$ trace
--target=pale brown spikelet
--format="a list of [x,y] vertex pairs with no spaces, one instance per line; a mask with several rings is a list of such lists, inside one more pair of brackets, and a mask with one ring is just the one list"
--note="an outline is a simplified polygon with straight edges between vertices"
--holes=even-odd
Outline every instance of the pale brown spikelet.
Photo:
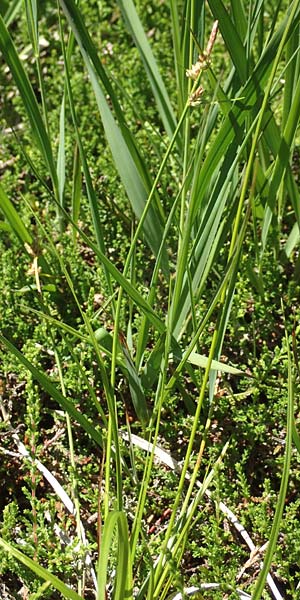
[[195,80],[197,79],[200,73],[202,67],[200,62],[198,60],[196,63],[192,65],[191,69],[187,69],[186,71],[186,75],[187,77],[192,79]]
[[210,58],[216,38],[218,29],[218,21],[215,21],[213,25],[209,40],[206,49],[203,53],[198,56],[197,63],[193,64],[191,68],[186,70],[186,76],[191,79],[196,80],[200,74],[201,71],[207,69],[210,64]]
[[209,58],[212,52],[213,47],[215,42],[218,30],[218,21],[216,20],[213,24],[212,30],[210,36],[205,53],[207,59],[208,58]]
[[191,95],[189,101],[191,106],[195,106],[199,105],[201,101],[201,97],[204,92],[204,88],[200,85]]

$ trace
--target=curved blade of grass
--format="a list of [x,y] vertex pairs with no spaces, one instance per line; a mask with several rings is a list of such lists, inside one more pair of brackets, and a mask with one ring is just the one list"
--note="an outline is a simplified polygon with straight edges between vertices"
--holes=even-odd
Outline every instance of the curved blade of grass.
[[299,53],[299,24],[288,42],[286,49],[286,65],[284,80],[284,89],[282,122],[283,128],[285,127],[288,117],[294,94],[294,89],[299,77],[300,62]]
[[108,574],[108,567],[111,551],[111,547],[114,542],[114,534],[116,526],[118,533],[118,546],[116,582],[113,596],[115,600],[124,600],[124,598],[132,599],[132,591],[129,587],[131,584],[131,574],[129,570],[129,535],[127,521],[125,514],[120,511],[115,511],[109,514],[104,525],[101,541],[100,553],[98,567],[98,587],[97,600],[107,600],[106,589]]
[[[292,103],[290,107],[289,113],[284,130],[276,159],[272,177],[270,183],[267,201],[267,206],[265,211],[262,229],[262,251],[265,249],[269,228],[274,211],[277,194],[285,174],[285,172],[290,160],[290,151],[298,126],[300,115],[300,78],[298,80]],[[298,224],[300,223],[300,212],[298,204],[294,206]]]
[[[87,194],[89,201],[93,224],[95,232],[97,243],[101,251],[105,254],[105,247],[101,221],[99,214],[97,197],[94,188],[86,155],[82,141],[78,125],[69,71],[69,66],[73,42],[73,38],[72,33],[69,39],[68,48],[66,49],[64,41],[61,20],[59,16],[62,49],[66,74],[65,79],[65,87],[64,96],[67,92],[69,101],[70,109],[74,127],[79,154],[85,179]],[[112,296],[112,290],[109,272],[104,265],[104,270],[110,294]],[[75,185],[80,184],[80,172],[75,181]],[[75,162],[74,168],[80,169],[80,162],[78,162],[78,166]],[[77,192],[77,200],[79,192],[80,191],[73,188],[74,192]],[[73,208],[79,209],[80,208],[73,205]],[[63,99],[62,110],[64,107],[64,101]]]
[[[282,148],[283,141],[283,137],[279,127],[276,122],[272,112],[267,109],[265,119],[267,125],[264,130],[263,137],[267,144],[273,157],[277,158]],[[296,217],[299,224],[299,216],[300,196],[296,182],[290,165],[289,163],[285,165],[286,178],[285,181],[290,199],[295,212]],[[259,191],[260,196],[266,203],[268,198],[268,187],[273,175],[273,165],[271,162],[271,172],[267,171],[265,174],[260,170],[258,170],[257,180],[260,186]]]
[[[146,163],[145,158],[141,156],[140,150],[137,146],[136,142],[126,122],[124,114],[121,108],[109,78],[98,56],[98,52],[86,28],[80,12],[74,0],[60,0],[60,3],[76,38],[80,48],[84,49],[89,60],[88,64],[93,65],[94,70],[107,93],[109,100],[113,107],[122,135],[145,187],[149,193],[151,186],[151,177],[146,167]],[[159,214],[163,215],[163,210],[158,196],[156,194],[154,198]]]
[[0,538],[0,546],[7,552],[32,571],[35,575],[48,582],[66,598],[72,600],[83,600],[82,596],[80,596],[74,591],[67,586],[65,584],[49,571],[33,560],[25,555],[9,543],[4,540],[5,539]]
[[[211,371],[219,371],[223,373],[229,373],[235,375],[245,375],[244,371],[241,370],[236,367],[226,364],[218,360],[212,360],[211,365]],[[197,353],[193,351],[189,356],[189,357],[187,362],[200,367],[206,369],[208,362],[208,357]]]
[[300,240],[300,232],[299,228],[298,223],[295,223],[289,235],[284,247],[284,251],[287,257],[289,258],[295,247],[299,244]]
[[287,331],[286,334],[286,339],[288,359],[288,392],[287,415],[287,429],[286,436],[284,461],[280,487],[272,529],[270,535],[269,542],[262,568],[252,595],[252,600],[260,600],[264,589],[266,580],[271,564],[273,555],[275,551],[285,504],[288,485],[292,448],[292,443],[294,420],[294,386],[292,370],[292,361],[289,341]]
[[[116,267],[99,248],[96,244],[92,242],[84,232],[70,219],[69,215],[65,214],[71,223],[86,244],[93,250],[100,261],[107,269],[114,281],[126,292],[136,305],[143,313],[160,333],[164,332],[166,328],[165,324],[153,309],[152,307],[137,290]],[[42,226],[39,220],[39,226],[44,232],[49,242],[51,242],[50,235],[46,234],[45,230]]]
[[30,361],[8,340],[0,334],[0,341],[14,356],[24,367],[30,371],[33,377],[43,388],[62,408],[66,412],[81,425],[88,435],[96,442],[98,446],[102,447],[102,437],[99,431],[97,431],[87,418],[76,409],[72,402],[62,395],[60,391],[56,388],[47,376],[32,365]]
[[166,328],[165,324],[153,309],[152,307],[129,281],[124,276],[97,246],[73,223],[74,226],[83,239],[95,253],[110,273],[111,276],[116,282],[130,297],[159,332],[163,333]]
[[26,243],[31,246],[33,240],[31,236],[19,215],[14,206],[6,194],[1,184],[0,185],[0,207],[7,220],[21,241],[22,243]]
[[158,108],[161,118],[168,136],[171,138],[176,127],[176,121],[172,110],[172,106],[166,89],[158,68],[149,43],[139,18],[132,0],[116,0],[122,12],[125,21],[137,48],[141,56]]
[[94,44],[85,25],[80,12],[74,0],[60,0],[60,4],[65,15],[72,29],[74,36],[78,43],[80,39],[81,44],[92,64],[109,97],[115,112],[118,122],[123,134],[126,138],[127,143],[131,150],[133,155],[137,151],[134,140],[126,123],[125,118],[109,78],[99,58],[97,49]]
[[232,21],[227,12],[222,1],[220,0],[208,0],[210,7],[215,19],[219,20],[219,26],[226,48],[229,52],[233,63],[234,64],[241,83],[245,82],[247,75],[247,65],[245,49],[242,42],[237,29],[235,25]]
[[294,444],[299,454],[300,454],[300,437],[298,432],[296,428],[295,422],[293,421],[292,431],[293,439]]
[[0,50],[11,72],[16,85],[18,89],[27,115],[29,119],[32,131],[36,142],[49,171],[55,193],[57,190],[57,175],[52,153],[52,147],[41,115],[39,106],[29,80],[15,48],[14,44],[4,22],[0,14]]
[[240,0],[232,0],[231,3],[231,7],[234,23],[239,36],[241,41],[245,38],[247,31],[247,20],[245,14],[245,8],[243,2]]
[[[79,219],[81,198],[81,186],[82,182],[81,171],[81,167],[80,154],[78,148],[78,144],[76,144],[74,150],[73,168],[72,189],[72,203],[71,201],[72,209],[72,220],[77,224]],[[74,229],[74,236],[76,235],[76,231]]]
[[[119,338],[119,348],[121,354],[116,356],[116,362],[120,367],[125,376],[128,381],[129,385],[132,402],[137,416],[140,422],[145,426],[149,421],[149,413],[148,409],[142,384],[142,380],[139,375],[131,357],[125,338],[120,335]],[[101,347],[101,350],[111,357],[113,350],[113,338],[109,332],[103,327],[95,331],[95,338]]]
[[115,280],[130,297],[141,310],[160,333],[163,333],[165,330],[165,325],[157,314],[150,305],[141,295],[136,289],[118,270],[115,266],[106,256],[101,253],[95,245],[93,245],[93,249],[100,259],[107,267],[111,275]]
[[[128,132],[125,128],[123,116],[116,100],[115,95],[97,55],[96,50],[86,30],[79,12],[73,0],[59,0],[62,8],[68,20],[78,44],[86,66],[94,92],[98,107],[114,161],[137,219],[141,218],[148,196],[144,181],[150,178],[147,173],[143,179],[140,173],[140,161],[138,161],[137,152],[129,138]],[[143,231],[147,241],[154,254],[158,253],[163,232],[162,225],[162,211],[154,210],[154,202],[150,207],[145,220]],[[110,94],[121,128],[117,125],[98,80],[99,76]],[[162,257],[162,265],[166,275],[168,272],[168,260],[166,249]],[[145,163],[142,168],[145,170]]]
[[170,0],[169,2],[172,22],[172,33],[174,56],[174,62],[176,73],[177,87],[178,109],[178,114],[181,114],[184,108],[185,100],[185,92],[186,78],[182,68],[182,59],[181,46],[180,33],[179,18],[178,5],[177,0]]
[[[137,169],[121,131],[116,124],[113,117],[104,95],[98,83],[97,77],[92,69],[88,68],[90,77],[94,90],[99,109],[106,134],[115,163],[131,204],[132,208],[138,219],[142,216],[148,196],[146,189]],[[143,231],[146,241],[156,256],[158,253],[163,233],[163,229],[161,223],[161,217],[152,204],[149,209],[143,225]],[[166,275],[168,272],[168,261],[166,248],[162,255],[162,265]]]
[[120,342],[122,347],[126,367],[127,371],[128,379],[132,401],[136,414],[142,425],[147,425],[149,421],[149,413],[141,381],[131,357],[125,340]]
[[7,1],[8,7],[5,12],[3,17],[5,22],[7,26],[8,27],[15,18],[22,4],[22,0],[9,0],[9,2],[8,3]]
[[[165,339],[161,338],[151,353],[144,367],[142,377],[142,386],[150,390],[152,388],[159,375],[161,363],[161,358]],[[214,359],[211,364],[211,371],[218,371],[235,375],[245,375],[245,372],[235,367]],[[186,362],[198,367],[206,369],[208,362],[208,357],[193,351],[189,354]],[[173,337],[172,346],[173,354],[170,355],[170,359],[177,363],[182,360],[183,354],[180,348],[176,343]]]
[[[223,363],[217,360],[212,360],[210,366],[211,370],[216,371],[220,371],[224,373],[229,373],[237,375],[244,375],[245,373],[241,370],[236,367]],[[207,356],[200,354],[196,352],[192,351],[189,355],[187,361],[188,362],[196,366],[207,369],[206,368],[209,360]],[[179,345],[173,338],[171,342],[172,355],[177,361],[181,361],[183,354]]]
[[66,172],[65,147],[65,94],[64,92],[61,105],[59,127],[59,140],[57,160],[57,171],[59,202],[61,206],[64,206],[64,195]]

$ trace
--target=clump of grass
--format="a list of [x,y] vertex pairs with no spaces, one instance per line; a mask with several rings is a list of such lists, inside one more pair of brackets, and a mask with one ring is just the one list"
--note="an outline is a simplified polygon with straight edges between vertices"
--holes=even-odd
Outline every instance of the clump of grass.
[[[297,357],[296,335],[290,340],[292,323],[284,321],[286,290],[275,291],[263,266],[274,251],[276,277],[292,262],[299,239],[299,201],[293,162],[299,115],[299,1],[269,17],[263,3],[247,8],[243,2],[234,2],[230,13],[221,2],[163,3],[171,18],[147,33],[147,3],[120,0],[101,26],[94,40],[92,14],[87,4],[63,0],[43,17],[35,1],[25,0],[25,12],[18,1],[0,17],[0,46],[11,90],[19,91],[14,108],[22,117],[22,128],[11,122],[28,180],[19,192],[15,177],[5,179],[0,191],[2,226],[7,246],[14,244],[24,263],[23,274],[6,294],[19,299],[13,316],[21,333],[23,329],[18,312],[24,313],[24,340],[17,344],[6,320],[2,329],[3,381],[17,370],[16,378],[30,377],[29,404],[24,418],[35,448],[48,447],[49,430],[62,418],[67,439],[53,442],[62,462],[57,474],[47,451],[48,469],[38,455],[24,451],[20,433],[11,433],[19,460],[29,460],[25,515],[19,517],[13,507],[4,514],[0,544],[6,555],[24,565],[18,577],[29,585],[28,571],[36,574],[31,597],[51,597],[54,588],[65,598],[182,598],[193,591],[231,597],[264,597],[266,582],[276,598],[282,598],[276,578],[276,549],[282,545],[283,509],[288,496],[288,477],[294,449],[296,461],[300,446],[294,416]],[[257,325],[263,305],[277,306],[274,322],[282,325],[277,347],[285,355],[285,368],[277,367],[286,389],[278,400],[278,432],[281,476],[268,514],[267,541],[252,531],[254,541],[235,515],[237,499],[253,504],[247,468],[250,456],[243,437],[248,427],[254,431],[255,443],[273,444],[265,435],[267,413],[257,425],[249,400],[260,403],[269,350]],[[53,537],[55,510],[48,508],[49,524],[43,523],[43,504],[37,482],[41,473],[62,503],[65,531],[57,534],[61,569],[53,573],[53,556],[47,544]],[[109,65],[112,48],[105,40],[115,25],[122,40],[133,39],[131,49],[144,77],[142,85],[131,72],[129,82],[120,80],[125,61],[121,54]],[[158,66],[148,37],[159,36],[164,26],[174,48],[174,75],[171,81]],[[26,36],[33,59],[27,70],[11,24],[18,11],[27,27]],[[231,550],[232,536],[222,533],[223,553],[217,547],[218,532],[223,525],[223,515],[241,535],[244,546]],[[23,540],[29,538],[28,514],[32,514],[33,553],[20,551],[8,531],[23,528]],[[14,404],[2,393],[4,428],[15,419]],[[37,425],[42,413],[32,398],[39,389],[48,420],[38,433]],[[55,42],[45,54],[42,31],[46,37],[49,26]],[[296,599],[287,567],[279,577]],[[146,525],[158,502],[162,515],[152,526]],[[259,493],[265,493],[269,471],[257,485]],[[52,50],[61,70],[56,74],[51,61]],[[239,338],[239,328],[245,314],[244,339]],[[52,78],[59,93],[50,95]],[[251,562],[257,546],[260,562]],[[236,470],[229,462],[238,453]],[[36,321],[34,336],[27,324]],[[19,204],[12,200],[12,192],[19,195]],[[62,560],[64,544],[69,562]],[[168,453],[159,446],[169,441]],[[245,543],[252,554],[248,564]],[[86,476],[92,493],[85,491]],[[90,555],[96,551],[96,568]],[[244,575],[255,564],[252,576]],[[180,464],[171,456],[178,452]],[[157,457],[164,466],[158,471]],[[46,76],[51,63],[51,80]],[[294,303],[293,291],[287,301]]]

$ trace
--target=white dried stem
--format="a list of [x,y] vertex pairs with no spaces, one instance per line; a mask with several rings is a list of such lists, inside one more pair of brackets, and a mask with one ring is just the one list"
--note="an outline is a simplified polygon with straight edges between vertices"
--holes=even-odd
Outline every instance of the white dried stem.
[[[17,448],[17,453],[4,452],[7,454],[9,453],[27,460],[36,466],[36,467],[48,482],[70,514],[76,517],[76,510],[73,502],[67,493],[52,473],[37,459],[32,458],[30,454],[18,435],[12,427],[10,423],[9,418],[4,408],[3,404],[0,399],[0,408],[5,422],[9,430]],[[85,564],[89,569],[96,592],[97,590],[97,579],[90,554],[86,551],[85,556]],[[84,527],[80,519],[80,531],[83,547],[88,545]],[[57,526],[54,525],[54,530],[57,535]]]
[[[154,452],[154,455],[164,464],[170,468],[180,473],[181,469],[180,464],[167,452],[158,445],[154,446],[153,444],[134,434],[130,434],[130,439],[127,432],[121,432],[121,438],[150,453]],[[247,531],[232,511],[222,502],[217,503],[219,509],[228,519],[242,538],[250,550],[251,552],[250,556],[258,550]],[[274,596],[275,600],[284,600],[277,587],[270,573],[267,575],[267,582]],[[212,497],[212,494],[210,490],[206,488],[203,492],[210,501]],[[196,482],[197,487],[200,488],[204,485],[199,481]],[[247,595],[241,596],[240,594],[240,598],[252,598]],[[190,479],[189,473],[185,478]]]

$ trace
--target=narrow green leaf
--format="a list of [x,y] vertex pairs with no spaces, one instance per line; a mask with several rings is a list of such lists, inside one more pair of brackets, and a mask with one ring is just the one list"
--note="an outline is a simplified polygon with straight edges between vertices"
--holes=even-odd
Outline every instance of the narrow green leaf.
[[[98,203],[87,159],[78,125],[78,123],[72,89],[69,71],[69,67],[70,57],[68,53],[71,53],[73,37],[70,36],[67,51],[65,46],[61,21],[59,18],[61,36],[61,40],[65,69],[65,86],[68,96],[71,114],[73,121],[79,154],[83,170],[93,223],[95,231],[97,243],[101,251],[105,254],[105,245],[101,221],[98,207]],[[110,293],[112,296],[112,291],[110,277],[106,267],[104,267],[107,282]],[[81,182],[76,181],[76,185]],[[74,224],[76,228],[76,220]],[[77,168],[80,168],[79,163]],[[81,191],[75,190],[79,193]]]
[[[245,372],[235,367],[217,360],[212,360],[211,367],[212,371],[219,371],[225,373],[229,373],[235,375],[245,375]],[[199,354],[195,352],[193,352],[189,355],[188,362],[194,365],[202,368],[206,368],[208,363],[208,357]]]
[[132,0],[117,0],[122,12],[125,21],[142,58],[157,105],[167,134],[171,138],[176,127],[176,124],[169,97],[158,68],[149,43],[139,18]]
[[[72,219],[76,225],[78,223],[79,215],[80,213],[81,195],[81,183],[82,185],[81,168],[80,155],[78,147],[78,144],[76,144],[74,150],[73,169],[72,192]],[[74,229],[74,235],[76,233]]]
[[78,231],[84,240],[94,251],[100,260],[107,269],[112,277],[130,297],[159,332],[163,333],[166,328],[165,324],[150,305],[130,282],[130,281],[126,279],[109,259],[99,249],[81,230],[77,228]]
[[300,436],[296,428],[295,421],[293,421],[292,430],[293,441],[296,448],[299,454],[300,454]]
[[125,514],[120,511],[115,511],[109,514],[104,525],[101,541],[100,553],[98,567],[98,587],[97,600],[106,600],[106,587],[108,575],[108,564],[111,553],[111,547],[115,539],[115,529],[117,526],[118,553],[116,582],[114,592],[114,600],[124,600],[124,598],[132,599],[132,590],[128,589],[127,582],[130,578],[129,568],[129,535],[127,521]]
[[247,32],[247,20],[245,14],[245,8],[243,2],[240,0],[231,0],[231,8],[234,22],[236,30],[241,40],[244,40]]
[[263,565],[252,595],[252,600],[260,600],[264,589],[267,576],[270,568],[278,537],[287,494],[292,448],[292,443],[294,420],[294,384],[292,370],[292,360],[288,336],[286,331],[286,338],[288,354],[288,387],[287,410],[286,438],[285,443],[285,451],[283,469],[281,479],[281,483],[270,537],[264,560]]
[[[105,131],[116,166],[133,209],[138,219],[141,217],[148,195],[148,191],[145,186],[145,181],[150,175],[141,176],[141,164],[138,158],[138,154],[126,127],[123,115],[118,103],[114,92],[99,59],[94,45],[86,29],[74,0],[59,0],[71,27],[87,68]],[[162,222],[162,212],[154,209],[154,202],[150,207],[144,223],[144,236],[155,255],[158,253],[163,233]],[[99,83],[99,77],[109,94],[119,122],[120,128],[115,121],[104,93]],[[166,249],[162,257],[162,265],[166,274],[168,273],[168,260]]]
[[[133,209],[133,210],[139,220],[141,216],[147,200],[148,195],[125,140],[113,117],[104,95],[98,83],[96,75],[88,65],[88,60],[86,56],[86,62],[93,87],[106,134],[115,163]],[[158,253],[163,233],[160,216],[154,209],[152,204],[149,209],[148,213],[145,219],[143,230],[145,238],[155,255]],[[162,263],[165,273],[168,273],[168,262],[166,250],[163,252]]]
[[98,445],[98,446],[102,447],[102,437],[101,435],[84,415],[76,409],[73,403],[64,396],[61,393],[53,384],[49,378],[35,367],[31,363],[10,341],[0,334],[0,341],[15,357],[26,368],[30,371],[34,378],[43,388],[62,408],[66,412],[83,427],[83,428]]
[[[262,250],[264,250],[271,221],[275,206],[276,197],[284,176],[286,170],[290,160],[290,152],[299,121],[300,109],[300,80],[299,78],[295,91],[289,113],[284,130],[270,183],[267,201],[267,205],[264,216],[262,231]],[[300,222],[300,213],[299,206],[295,205],[295,209],[298,225]]]
[[128,379],[130,390],[132,402],[137,416],[139,420],[143,425],[147,425],[149,421],[149,413],[142,385],[141,379],[138,374],[129,352],[126,342],[121,342],[126,367],[128,375]]
[[[244,375],[245,373],[241,370],[236,367],[221,362],[216,360],[212,360],[210,366],[211,370],[216,371],[220,371],[224,373],[229,373],[237,375]],[[210,358],[193,351],[189,355],[187,361],[188,362],[196,366],[206,369]],[[182,351],[178,343],[173,339],[172,342],[172,355],[177,361],[181,361],[184,351]]]
[[176,73],[177,88],[178,108],[178,114],[181,114],[184,108],[185,100],[185,96],[186,78],[182,68],[183,63],[181,49],[180,31],[179,20],[179,9],[177,0],[169,0],[170,7],[172,23],[172,34],[173,42],[174,58],[174,62]]
[[0,207],[5,217],[9,223],[11,227],[15,232],[23,244],[26,243],[30,245],[32,244],[32,238],[15,208],[10,200],[6,194],[1,184],[0,185]]
[[283,95],[283,101],[282,128],[284,129],[288,118],[292,103],[294,94],[294,90],[299,78],[299,51],[298,53],[299,45],[299,24],[287,44],[286,51],[286,61],[287,65],[285,69]]
[[80,596],[74,591],[67,586],[65,584],[49,571],[33,560],[25,555],[9,543],[4,540],[5,539],[0,538],[0,546],[7,552],[32,571],[35,575],[48,582],[66,598],[72,600],[83,600],[82,596]]
[[60,116],[59,137],[59,141],[57,163],[57,171],[58,185],[59,201],[62,207],[64,205],[64,199],[65,177],[66,176],[65,169],[65,95],[64,93],[61,105]]
[[0,16],[0,50],[11,72],[20,94],[26,112],[28,116],[33,134],[42,155],[43,159],[48,167],[55,192],[57,189],[57,178],[56,169],[54,164],[51,145],[43,120],[41,116],[40,109],[31,85],[15,47],[1,15]]
[[284,251],[287,257],[289,258],[291,254],[300,241],[300,233],[298,223],[295,223],[289,235],[284,247]]
[[16,17],[22,4],[22,0],[7,0],[6,4],[7,8],[4,4],[3,8],[5,12],[3,13],[1,9],[0,11],[3,16],[7,27],[11,24]]
[[245,59],[245,50],[237,29],[235,25],[232,21],[222,1],[220,0],[209,0],[209,4],[215,19],[219,20],[219,27],[226,46],[231,56],[232,61],[238,74],[241,84],[245,82],[247,75],[247,63]]
[[[155,381],[157,381],[161,364],[162,355],[164,350],[164,335],[157,342],[144,366],[142,377],[142,384],[144,388],[151,389]],[[229,365],[220,361],[213,360],[211,364],[211,371],[220,371],[224,373],[229,373],[235,375],[245,375],[245,372],[234,366]],[[200,354],[194,351],[191,351],[188,357],[187,362],[195,366],[206,369],[208,362],[208,357]],[[171,341],[172,352],[169,358],[177,364],[181,361],[184,353],[174,338]]]

